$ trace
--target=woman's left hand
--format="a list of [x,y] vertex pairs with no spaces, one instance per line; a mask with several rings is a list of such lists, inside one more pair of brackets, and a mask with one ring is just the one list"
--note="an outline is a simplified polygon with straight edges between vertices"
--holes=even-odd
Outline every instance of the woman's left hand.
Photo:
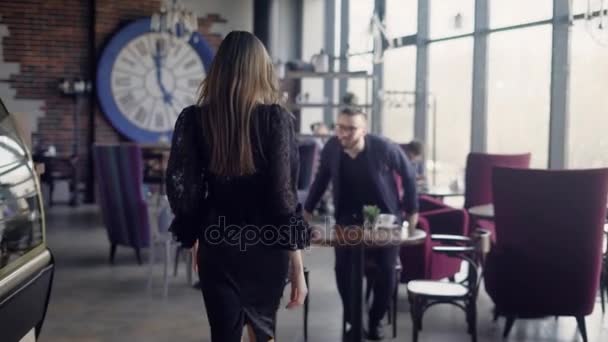
[[290,301],[286,308],[291,309],[295,308],[303,304],[308,293],[308,289],[305,280],[303,269],[302,267],[294,267],[290,275],[291,290]]

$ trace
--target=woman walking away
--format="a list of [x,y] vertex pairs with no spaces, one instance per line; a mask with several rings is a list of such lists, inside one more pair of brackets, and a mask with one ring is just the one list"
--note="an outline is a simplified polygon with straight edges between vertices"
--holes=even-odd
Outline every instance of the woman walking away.
[[280,97],[276,78],[270,58],[262,43],[249,32],[231,32],[221,43],[202,88],[197,105],[185,108],[176,121],[166,178],[167,193],[175,218],[171,230],[184,247],[192,247],[197,256],[199,277],[213,342],[240,342],[245,325],[253,342],[274,341],[276,312],[287,280],[291,283],[291,296],[288,309],[302,304],[307,293],[300,250],[309,245],[310,229],[303,220],[296,190],[299,163],[293,116],[279,104]]

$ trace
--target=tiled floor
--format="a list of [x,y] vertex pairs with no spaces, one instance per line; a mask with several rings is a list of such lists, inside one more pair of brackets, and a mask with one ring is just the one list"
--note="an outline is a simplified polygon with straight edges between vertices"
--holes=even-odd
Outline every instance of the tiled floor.
[[[108,265],[109,244],[96,207],[86,206],[76,210],[66,207],[58,207],[47,211],[47,239],[56,259],[57,268],[51,302],[40,340],[44,342],[69,341],[128,341],[145,342],[209,341],[207,324],[200,293],[187,285],[183,265],[178,278],[172,278],[167,300],[162,298],[161,280],[162,272],[160,265],[156,269],[155,285],[151,292],[146,291],[147,267],[137,265],[133,251],[119,248],[115,266]],[[310,307],[310,341],[340,341],[341,309],[333,272],[333,251],[326,248],[314,248],[305,254],[305,262],[311,270]],[[563,317],[556,321],[552,318],[540,320],[516,321],[509,341],[580,341],[574,318]],[[440,305],[429,310],[426,315],[420,341],[469,341],[463,315],[458,308]],[[277,342],[302,341],[302,310],[290,311],[281,308],[279,313]],[[500,341],[503,321],[494,324],[491,320],[491,302],[482,290],[479,303],[479,341]],[[608,315],[603,318],[598,305],[595,313],[586,319],[590,341],[608,341]],[[411,341],[410,319],[404,285],[400,287],[399,320],[399,341]]]

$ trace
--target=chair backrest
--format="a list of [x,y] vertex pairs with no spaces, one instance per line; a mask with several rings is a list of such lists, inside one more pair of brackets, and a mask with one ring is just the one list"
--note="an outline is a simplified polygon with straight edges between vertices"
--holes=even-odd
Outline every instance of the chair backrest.
[[167,196],[163,195],[160,199],[159,203],[158,218],[158,232],[162,234],[168,233],[169,229],[174,217],[174,215],[171,209]]
[[464,208],[468,209],[473,206],[492,203],[492,170],[496,167],[529,168],[531,155],[530,153],[520,154],[512,154],[510,155],[504,154],[469,153],[467,157],[465,173],[465,199]]
[[110,242],[114,244],[118,244],[136,247],[144,247],[148,246],[150,239],[148,212],[143,191],[143,171],[141,151],[137,145],[129,144],[119,145],[94,145],[93,150],[94,163],[99,195],[99,202]]
[[300,165],[298,183],[298,190],[307,190],[311,185],[318,161],[319,149],[317,142],[311,139],[307,139],[309,140],[304,140],[299,143],[299,147]]
[[[494,250],[505,255],[504,265],[509,265],[513,270],[501,269],[497,272],[517,272],[521,277],[516,284],[505,285],[510,293],[526,292],[521,303],[529,309],[560,314],[570,313],[587,314],[593,310],[597,290],[601,264],[603,230],[608,192],[608,169],[578,170],[546,170],[495,168],[493,175],[493,189],[497,242]],[[545,306],[550,311],[542,311]]]

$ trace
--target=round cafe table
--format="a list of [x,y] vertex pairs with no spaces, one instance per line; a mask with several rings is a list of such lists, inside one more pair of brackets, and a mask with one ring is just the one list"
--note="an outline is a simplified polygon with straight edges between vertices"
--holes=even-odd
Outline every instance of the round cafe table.
[[326,227],[314,227],[312,232],[311,241],[313,245],[325,247],[330,247],[347,246],[355,249],[354,258],[352,263],[351,280],[351,288],[352,292],[351,301],[351,306],[354,318],[352,323],[352,338],[351,342],[359,342],[364,340],[363,333],[363,302],[364,298],[363,289],[364,263],[364,251],[366,247],[372,247],[377,248],[393,246],[411,245],[424,244],[427,235],[425,231],[417,229],[409,236],[406,228],[400,229],[399,225],[394,229],[385,229],[381,228],[373,230],[354,226],[343,227],[330,225]]
[[437,198],[442,200],[446,197],[453,197],[464,196],[464,189],[460,188],[454,188],[447,186],[426,186],[419,189],[419,194]]
[[493,204],[484,204],[486,205],[481,205],[470,207],[468,210],[469,214],[470,214],[479,218],[489,219],[493,219],[494,217],[494,208]]

